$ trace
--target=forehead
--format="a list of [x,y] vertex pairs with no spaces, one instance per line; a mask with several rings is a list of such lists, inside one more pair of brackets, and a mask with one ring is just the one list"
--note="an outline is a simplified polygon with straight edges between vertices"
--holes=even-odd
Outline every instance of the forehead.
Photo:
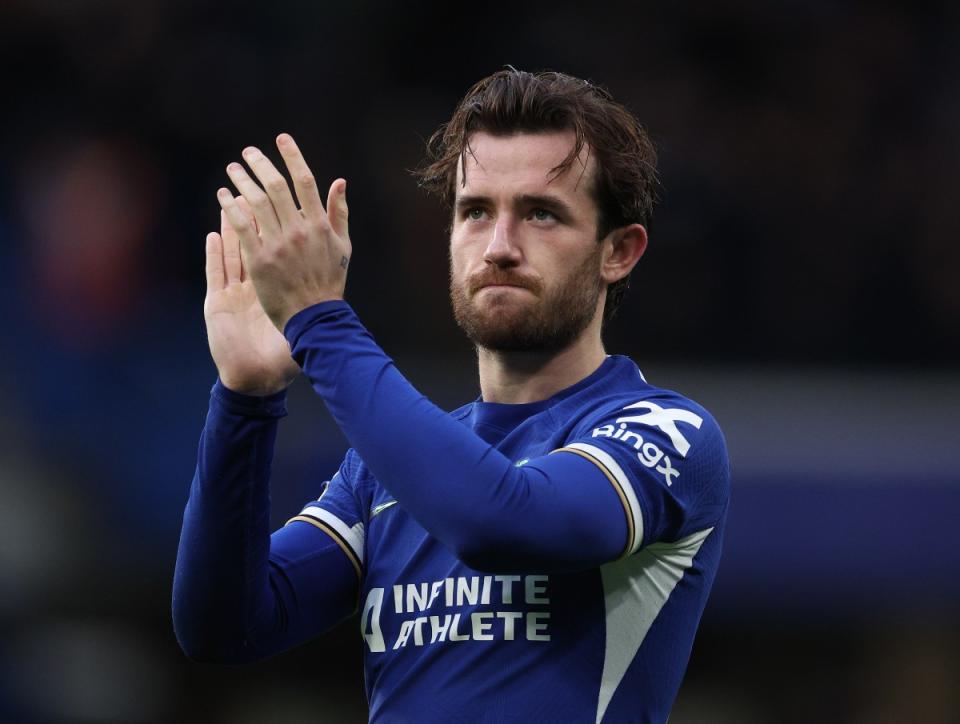
[[508,136],[495,136],[482,131],[471,134],[463,165],[458,164],[457,170],[456,195],[493,195],[505,192],[523,194],[550,192],[561,194],[573,200],[579,198],[586,202],[591,201],[590,186],[592,180],[594,161],[586,144],[568,169],[558,176],[553,170],[564,162],[576,143],[573,131],[513,134]]

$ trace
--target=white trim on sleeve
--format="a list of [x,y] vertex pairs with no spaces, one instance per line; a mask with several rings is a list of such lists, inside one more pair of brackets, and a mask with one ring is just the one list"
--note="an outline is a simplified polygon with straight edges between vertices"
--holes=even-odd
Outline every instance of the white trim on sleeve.
[[315,505],[309,505],[299,514],[313,518],[324,523],[334,530],[348,544],[362,565],[364,558],[364,528],[361,521],[350,527],[330,511]]

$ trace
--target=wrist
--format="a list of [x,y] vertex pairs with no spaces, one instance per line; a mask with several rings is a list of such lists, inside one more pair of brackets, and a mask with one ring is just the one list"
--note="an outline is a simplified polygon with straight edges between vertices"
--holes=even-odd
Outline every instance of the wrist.
[[266,395],[252,395],[231,389],[218,377],[211,391],[212,398],[216,400],[223,408],[232,413],[250,417],[265,418],[279,418],[286,415],[286,389]]
[[272,382],[258,381],[254,383],[230,379],[229,376],[218,375],[218,383],[221,388],[235,395],[251,398],[267,398],[274,397],[286,391],[293,380]]
[[273,316],[272,321],[278,330],[283,333],[290,321],[292,319],[300,313],[317,305],[329,302],[344,302],[343,293],[330,292],[332,293],[319,295],[314,299],[306,303],[302,303],[292,306]]

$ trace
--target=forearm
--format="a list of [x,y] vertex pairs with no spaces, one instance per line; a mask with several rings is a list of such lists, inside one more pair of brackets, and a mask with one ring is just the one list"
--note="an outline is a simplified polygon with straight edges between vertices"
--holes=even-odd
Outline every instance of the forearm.
[[183,649],[194,659],[240,661],[261,655],[250,649],[250,639],[275,630],[279,621],[278,598],[271,589],[268,562],[270,545],[269,522],[269,477],[278,420],[285,412],[283,393],[259,400],[232,393],[218,383],[212,392],[210,406],[199,449],[197,466],[185,512],[174,578],[173,609],[175,631]]
[[535,565],[577,568],[616,557],[626,535],[605,519],[611,509],[622,517],[615,499],[585,501],[569,476],[594,474],[589,463],[572,456],[520,467],[470,430],[448,416],[412,387],[369,335],[349,307],[341,301],[313,306],[295,316],[285,330],[294,355],[350,442],[380,482],[432,534],[472,566],[487,567]]

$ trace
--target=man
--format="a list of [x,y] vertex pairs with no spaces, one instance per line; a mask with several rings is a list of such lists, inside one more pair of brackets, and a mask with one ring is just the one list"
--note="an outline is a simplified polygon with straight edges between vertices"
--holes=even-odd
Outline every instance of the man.
[[[258,659],[308,640],[360,609],[370,721],[664,722],[669,715],[717,567],[728,501],[728,467],[723,437],[709,413],[680,395],[649,385],[629,358],[605,355],[600,328],[645,249],[656,181],[654,152],[638,121],[596,87],[560,73],[533,74],[507,69],[478,82],[432,140],[421,183],[451,203],[450,286],[455,318],[477,347],[482,398],[447,415],[412,388],[342,300],[351,250],[344,179],[333,181],[324,208],[313,177],[292,138],[283,133],[276,142],[293,181],[293,193],[263,152],[249,147],[226,171],[241,196],[221,188],[222,230],[207,237],[206,325],[218,372],[183,527],[174,586],[174,622],[182,647],[193,658],[234,662]],[[278,418],[284,415],[284,390],[302,369],[353,446],[321,496],[270,537],[268,479]]]

